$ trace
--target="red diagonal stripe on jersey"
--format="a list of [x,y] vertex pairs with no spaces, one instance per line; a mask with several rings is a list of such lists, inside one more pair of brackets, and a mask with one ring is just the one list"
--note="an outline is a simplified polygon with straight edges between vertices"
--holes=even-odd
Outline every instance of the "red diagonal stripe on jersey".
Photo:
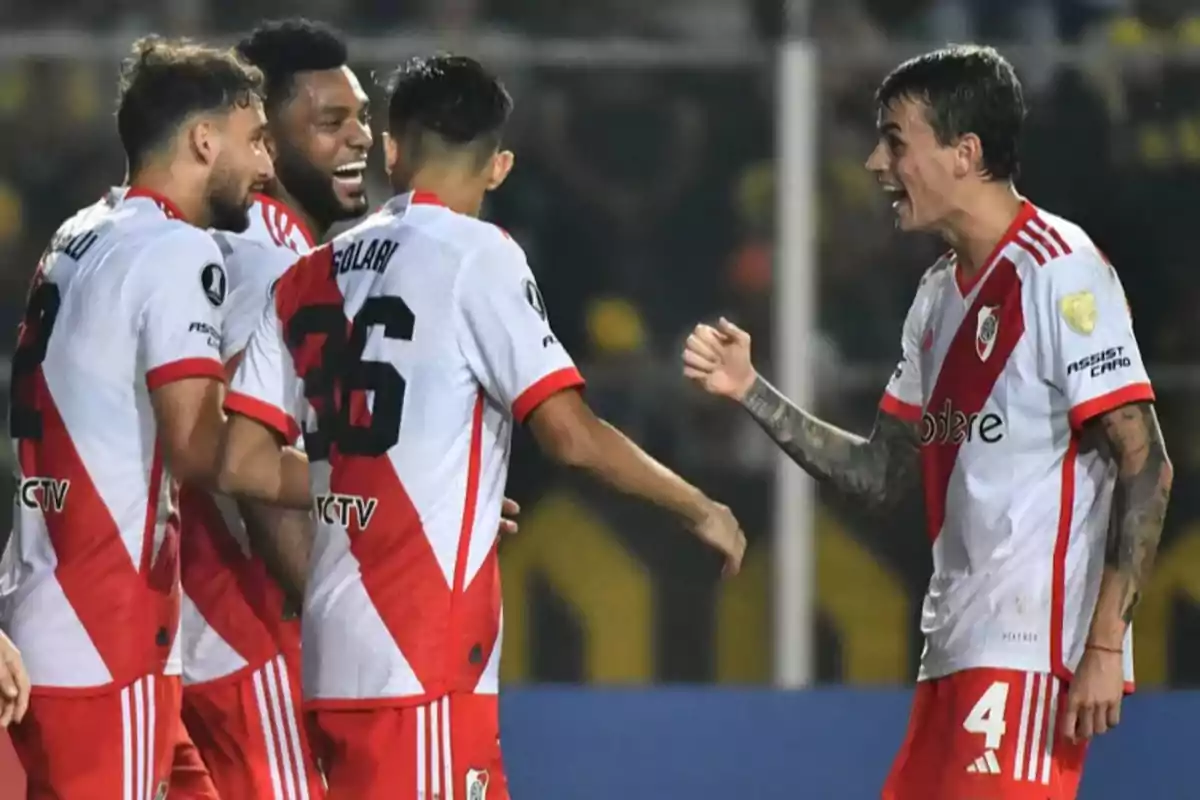
[[351,551],[359,565],[364,588],[390,634],[428,693],[441,694],[447,689],[439,684],[450,623],[450,588],[423,527],[420,517],[388,457],[372,458],[335,455],[332,459],[330,489],[332,493],[360,498],[365,502],[374,501],[375,505],[367,526],[363,528],[358,513],[350,513],[347,529]]
[[[173,640],[179,613],[178,585],[172,579],[167,586],[153,586],[136,568],[115,521],[71,439],[40,369],[33,379],[37,409],[42,413],[43,433],[41,441],[19,440],[19,457],[23,477],[46,477],[69,482],[69,488],[61,511],[48,510],[43,515],[58,564],[54,573],[66,598],[117,685],[126,684],[161,667],[170,653],[170,643],[156,645],[156,633],[164,626]],[[150,574],[176,576],[178,566],[169,562],[177,556],[177,547],[164,545]]]
[[274,637],[283,620],[283,600],[281,591],[270,577],[262,561],[247,555],[229,530],[224,518],[212,497],[205,492],[185,486],[181,491],[181,512],[184,522],[181,550],[181,572],[183,588],[210,627],[253,667],[275,656],[279,645]]
[[[1011,354],[1025,331],[1021,295],[1021,282],[1012,261],[1006,258],[998,263],[986,280],[950,344],[926,409],[925,427],[929,427],[929,415],[940,412],[948,407],[968,417],[980,413],[1004,370]],[[923,444],[921,451],[928,533],[935,541],[945,521],[946,495],[961,445],[956,441],[934,442]],[[979,313],[985,306],[994,307],[998,323],[993,350],[985,361],[977,353],[977,322]]]

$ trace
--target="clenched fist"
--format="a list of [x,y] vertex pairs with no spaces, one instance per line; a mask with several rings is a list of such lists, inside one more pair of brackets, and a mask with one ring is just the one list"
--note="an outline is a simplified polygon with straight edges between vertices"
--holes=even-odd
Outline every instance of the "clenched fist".
[[740,402],[754,384],[757,374],[751,362],[751,336],[722,316],[716,327],[701,323],[697,325],[687,340],[683,354],[684,375],[698,384],[711,394],[727,397]]

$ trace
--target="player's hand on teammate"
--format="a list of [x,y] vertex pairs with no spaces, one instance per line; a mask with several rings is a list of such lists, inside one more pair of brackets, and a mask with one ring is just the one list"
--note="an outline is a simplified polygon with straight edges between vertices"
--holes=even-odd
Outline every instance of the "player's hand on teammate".
[[6,728],[13,723],[18,723],[23,719],[29,703],[30,683],[19,650],[4,633],[0,631],[0,728]]
[[746,548],[746,539],[739,523],[728,506],[715,502],[711,502],[703,518],[693,526],[693,530],[700,539],[724,554],[725,560],[723,575],[732,576],[739,572]]
[[516,519],[520,512],[520,507],[517,502],[509,498],[505,497],[502,502],[501,517],[499,532],[501,535],[518,533],[519,525]]
[[1068,693],[1066,713],[1063,718],[1063,734],[1072,742],[1087,740],[1117,726],[1120,720],[1121,705],[1124,694],[1124,675],[1123,654],[1118,650],[1100,649],[1089,647],[1085,651],[1077,669]]
[[687,340],[683,354],[684,375],[698,384],[709,393],[739,401],[743,399],[755,382],[757,375],[751,361],[751,336],[722,316],[716,327],[701,323],[697,325]]

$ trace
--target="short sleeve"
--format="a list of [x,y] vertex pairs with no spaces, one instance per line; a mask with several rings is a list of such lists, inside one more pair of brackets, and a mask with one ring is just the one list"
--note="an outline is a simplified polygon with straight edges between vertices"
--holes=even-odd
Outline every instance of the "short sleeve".
[[583,379],[571,358],[551,329],[545,304],[521,248],[512,239],[498,239],[468,257],[458,276],[456,290],[460,345],[477,379],[492,398],[510,409],[515,419],[521,423],[540,404],[557,392],[584,385]]
[[221,337],[223,361],[228,362],[245,348],[251,335],[259,324],[263,307],[270,303],[270,288],[281,275],[300,258],[294,251],[286,248],[268,246],[244,236],[223,234],[214,235],[224,256],[229,289],[222,319]]
[[216,245],[207,234],[196,228],[163,235],[142,254],[141,273],[146,288],[140,318],[139,349],[144,367],[147,387],[153,391],[169,383],[187,378],[206,377],[223,380],[225,376],[220,356],[221,310],[225,299],[226,281],[222,257]]
[[1117,274],[1097,253],[1077,252],[1055,260],[1036,272],[1036,297],[1039,332],[1039,369],[1042,378],[1065,394],[1071,427],[1079,429],[1087,420],[1130,403],[1155,399],[1133,331],[1131,314]]
[[225,404],[226,411],[251,418],[277,432],[290,444],[299,439],[300,431],[296,418],[296,406],[300,393],[300,385],[291,355],[283,336],[283,328],[275,303],[267,302],[258,323],[245,348],[226,395]]
[[930,303],[929,295],[931,282],[929,272],[923,278],[904,321],[901,337],[901,357],[887,385],[880,403],[880,411],[909,422],[920,421],[923,411],[923,387],[920,369],[920,361],[923,339],[926,334],[928,311]]

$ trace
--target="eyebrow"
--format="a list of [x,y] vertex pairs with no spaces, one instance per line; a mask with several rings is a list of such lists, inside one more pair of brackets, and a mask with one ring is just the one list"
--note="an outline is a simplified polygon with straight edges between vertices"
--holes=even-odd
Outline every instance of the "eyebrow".
[[878,125],[877,128],[880,134],[896,133],[900,133],[900,126],[894,122],[889,121]]

